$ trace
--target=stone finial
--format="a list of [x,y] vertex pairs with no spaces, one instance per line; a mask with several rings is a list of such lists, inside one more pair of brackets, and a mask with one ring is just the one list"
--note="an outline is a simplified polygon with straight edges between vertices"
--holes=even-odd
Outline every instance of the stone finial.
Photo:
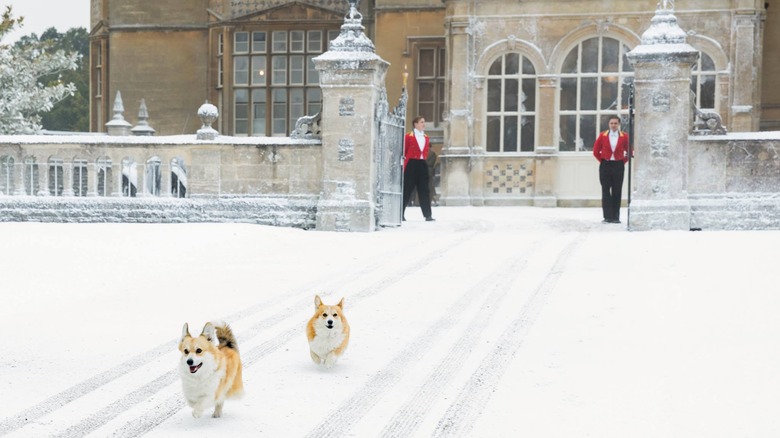
[[109,136],[123,136],[130,135],[132,125],[124,119],[123,115],[124,109],[123,103],[120,91],[117,91],[114,103],[113,110],[114,114],[112,120],[105,124]]
[[662,11],[669,11],[674,12],[674,0],[660,0],[657,6],[657,10]]
[[199,140],[215,140],[219,133],[210,126],[217,119],[219,115],[217,107],[211,104],[206,101],[198,110],[198,115],[202,122],[202,127],[197,132],[196,138]]
[[650,28],[642,34],[642,44],[650,45],[663,44],[686,44],[686,34],[680,27],[674,12],[674,1],[668,0],[659,1],[655,15],[652,19]]
[[357,6],[358,0],[348,0],[351,8],[345,17],[344,23],[341,27],[341,31],[339,36],[330,42],[329,50],[339,52],[362,52],[375,53],[375,48],[373,43],[364,33],[365,28],[362,24],[362,14],[358,11]]
[[150,136],[154,134],[155,130],[148,124],[148,120],[149,116],[147,107],[145,103],[145,99],[142,99],[140,105],[138,116],[139,120],[137,125],[133,127],[131,131],[133,135],[142,136]]

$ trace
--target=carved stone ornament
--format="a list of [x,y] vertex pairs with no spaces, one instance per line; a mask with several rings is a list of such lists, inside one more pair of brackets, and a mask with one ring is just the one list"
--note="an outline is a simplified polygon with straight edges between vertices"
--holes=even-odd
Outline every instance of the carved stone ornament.
[[353,161],[354,157],[354,153],[355,145],[353,141],[349,139],[340,139],[338,149],[338,157],[339,161]]
[[669,154],[670,141],[666,135],[659,135],[655,136],[652,136],[650,145],[651,151],[651,156],[654,158],[668,158]]
[[664,91],[660,91],[653,94],[652,101],[653,110],[656,112],[669,112],[670,108],[671,96],[669,92]]

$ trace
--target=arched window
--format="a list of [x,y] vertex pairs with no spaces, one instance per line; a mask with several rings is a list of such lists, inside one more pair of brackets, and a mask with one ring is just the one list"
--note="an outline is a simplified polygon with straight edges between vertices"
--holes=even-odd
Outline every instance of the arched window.
[[87,160],[83,159],[74,159],[73,164],[73,188],[74,196],[83,197],[87,195],[88,183]]
[[112,162],[110,158],[104,157],[97,160],[98,196],[109,196],[112,182]]
[[606,128],[609,117],[613,115],[627,116],[629,93],[634,78],[633,69],[625,55],[630,51],[629,47],[614,38],[602,36],[584,40],[571,50],[563,62],[560,82],[559,151],[591,151],[598,132]]
[[173,158],[171,161],[171,192],[173,197],[183,198],[186,196],[187,180],[187,174],[183,159],[178,158]]
[[62,196],[64,186],[63,185],[64,180],[63,171],[63,160],[58,158],[50,158],[49,163],[49,173],[48,186],[49,194],[53,196]]
[[25,194],[30,196],[34,196],[39,192],[39,188],[38,165],[35,158],[36,157],[28,156],[23,160],[23,182]]
[[145,192],[155,196],[159,196],[161,188],[161,159],[155,156],[147,160],[146,165],[146,173],[144,182]]
[[537,88],[535,68],[528,58],[518,53],[507,53],[496,59],[490,67],[487,75],[485,147],[487,152],[533,152],[535,145],[535,136],[536,92]]
[[9,156],[5,156],[0,159],[0,193],[7,195],[13,195],[15,187],[14,186],[13,174],[14,168],[14,161],[13,157]]
[[137,191],[137,165],[132,158],[124,158],[121,165],[122,179],[122,196],[127,197],[136,197]]
[[702,51],[697,64],[693,67],[691,82],[691,90],[696,94],[696,106],[701,109],[715,110],[716,104],[716,76],[717,74],[714,62],[710,56],[703,52]]

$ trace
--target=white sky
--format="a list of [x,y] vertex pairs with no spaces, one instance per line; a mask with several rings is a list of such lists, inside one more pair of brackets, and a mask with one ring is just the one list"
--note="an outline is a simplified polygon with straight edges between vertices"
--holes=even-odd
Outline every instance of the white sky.
[[[403,227],[368,233],[322,232],[244,224],[76,224],[0,223],[0,320],[5,328],[0,368],[0,435],[10,438],[89,437],[199,438],[204,437],[410,437],[485,438],[508,437],[581,438],[780,437],[780,347],[780,300],[777,261],[780,231],[674,231],[626,232],[624,225],[602,225],[600,208],[435,207],[436,222],[425,222],[419,208],[409,207]],[[176,368],[180,356],[175,345],[185,321],[196,334],[207,320],[226,320],[234,329],[244,364],[245,398],[227,401],[222,419],[194,418],[184,402]],[[304,324],[313,313],[315,292],[328,304],[345,297],[344,312],[352,328],[349,347],[334,369],[327,371],[311,363]]]
[[23,36],[35,33],[39,36],[50,27],[54,27],[60,32],[64,32],[73,27],[85,27],[89,32],[90,10],[90,0],[0,0],[2,11],[9,5],[13,7],[13,13],[15,17],[24,16],[24,26],[8,34],[2,41],[7,44],[12,44]]

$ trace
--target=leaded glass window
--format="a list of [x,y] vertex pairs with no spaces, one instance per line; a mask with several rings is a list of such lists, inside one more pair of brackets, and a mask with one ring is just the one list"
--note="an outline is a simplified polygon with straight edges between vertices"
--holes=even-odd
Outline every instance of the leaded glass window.
[[534,152],[535,146],[536,104],[537,88],[536,71],[534,66],[528,58],[518,53],[508,53],[499,57],[491,64],[486,77],[486,100],[485,147],[487,152]]
[[585,40],[577,44],[569,53],[563,63],[561,70],[559,101],[559,150],[564,152],[591,151],[597,134],[607,126],[609,117],[615,115],[626,117],[628,113],[629,96],[634,77],[633,70],[626,56],[630,49],[627,45],[614,38],[602,36]]

